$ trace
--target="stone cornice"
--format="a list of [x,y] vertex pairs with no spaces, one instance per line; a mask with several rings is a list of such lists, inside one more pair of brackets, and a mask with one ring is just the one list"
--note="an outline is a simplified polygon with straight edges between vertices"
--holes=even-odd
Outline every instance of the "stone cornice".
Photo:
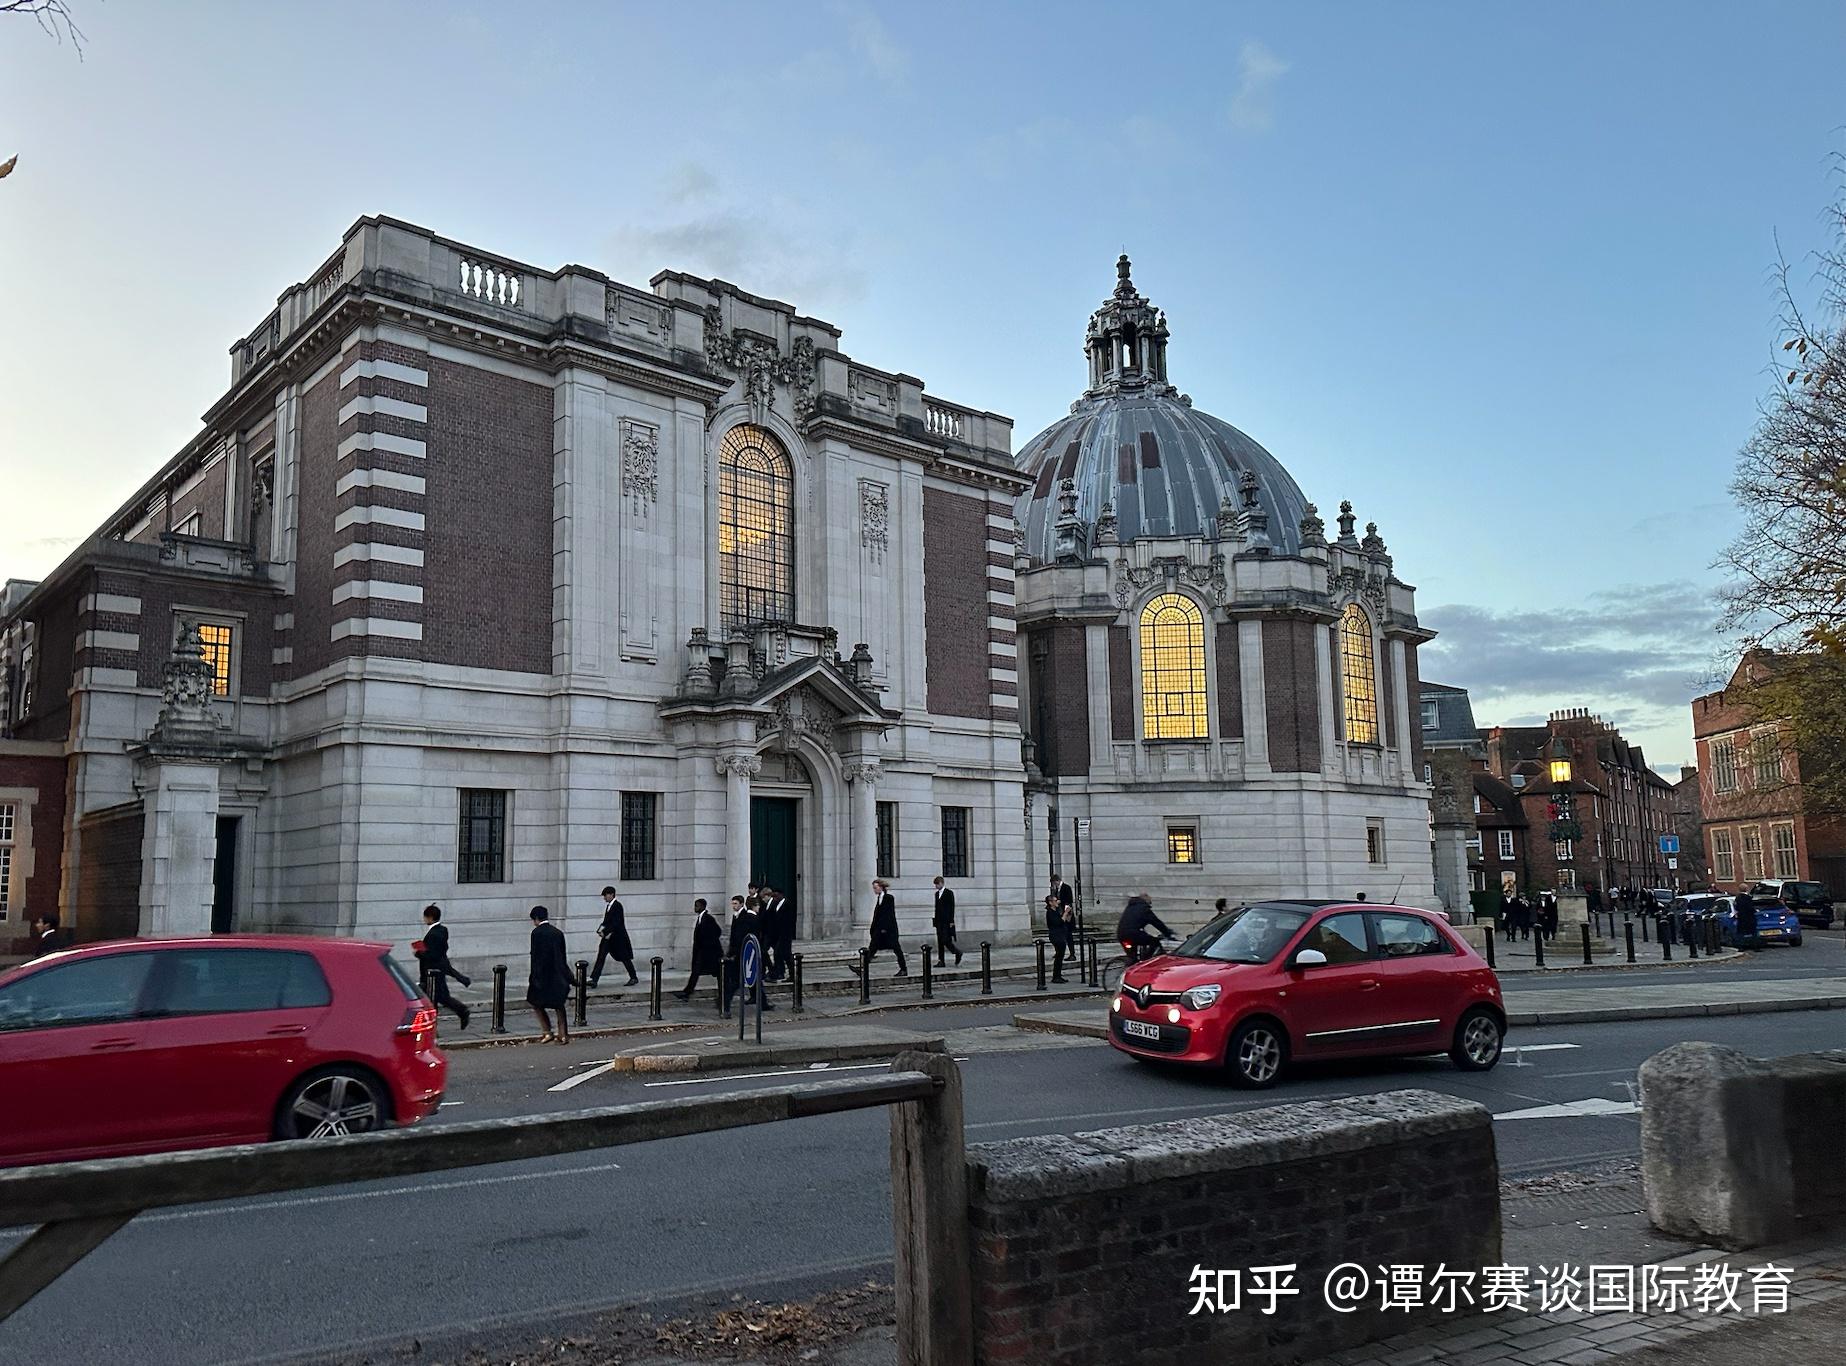
[[853,420],[837,413],[821,411],[805,425],[804,434],[817,439],[834,436],[867,453],[888,455],[896,459],[924,463],[927,472],[955,482],[1001,490],[1014,499],[1030,485],[1030,480],[1012,469],[961,460],[926,442]]

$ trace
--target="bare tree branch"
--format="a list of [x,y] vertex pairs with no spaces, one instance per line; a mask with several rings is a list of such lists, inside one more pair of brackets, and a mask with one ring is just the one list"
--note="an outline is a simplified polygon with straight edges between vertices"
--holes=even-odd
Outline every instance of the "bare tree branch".
[[0,14],[31,15],[48,35],[61,44],[67,37],[81,59],[86,36],[73,18],[68,0],[0,0]]

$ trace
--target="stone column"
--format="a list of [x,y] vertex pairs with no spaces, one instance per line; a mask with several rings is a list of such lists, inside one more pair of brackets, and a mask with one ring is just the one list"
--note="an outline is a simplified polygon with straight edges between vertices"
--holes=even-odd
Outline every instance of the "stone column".
[[[1403,639],[1394,637],[1388,641],[1392,690],[1392,701],[1401,770],[1404,781],[1419,782],[1423,776],[1414,766],[1414,739],[1411,728],[1412,713],[1408,690],[1406,645]],[[1417,714],[1420,726],[1420,705]]]
[[1434,774],[1434,789],[1431,799],[1434,873],[1436,892],[1454,925],[1472,924],[1472,907],[1468,884],[1467,842],[1473,822],[1460,800],[1463,783],[1472,791],[1471,777],[1464,767],[1459,774],[1446,763],[1449,752],[1443,751],[1445,762]]
[[149,770],[143,839],[139,935],[146,937],[204,936],[211,933],[216,846],[216,823],[219,807],[219,774],[217,761],[193,762],[176,758],[157,761]]
[[726,896],[742,893],[751,878],[751,779],[761,769],[761,760],[754,752],[721,754],[716,760],[716,769],[726,782]]
[[851,885],[849,897],[853,925],[869,925],[871,905],[870,881],[877,876],[876,811],[876,784],[882,772],[876,759],[860,759],[847,762],[843,767],[844,775],[851,786]]
[[1246,774],[1265,777],[1270,771],[1263,650],[1263,622],[1256,617],[1237,620],[1244,741],[1244,766]]

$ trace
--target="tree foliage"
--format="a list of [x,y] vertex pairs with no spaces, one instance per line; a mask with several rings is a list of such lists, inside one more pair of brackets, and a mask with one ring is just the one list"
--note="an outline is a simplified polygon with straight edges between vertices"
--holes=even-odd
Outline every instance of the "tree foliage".
[[1774,392],[1764,399],[1756,429],[1742,450],[1731,489],[1743,515],[1744,529],[1719,562],[1732,576],[1727,592],[1727,620],[1748,646],[1775,650],[1781,667],[1758,671],[1745,696],[1761,718],[1783,717],[1787,738],[1800,755],[1805,804],[1810,813],[1846,814],[1846,160],[1845,155],[1834,162],[1840,193],[1828,211],[1831,243],[1813,256],[1816,303],[1804,308],[1790,263],[1780,260],[1781,333]]

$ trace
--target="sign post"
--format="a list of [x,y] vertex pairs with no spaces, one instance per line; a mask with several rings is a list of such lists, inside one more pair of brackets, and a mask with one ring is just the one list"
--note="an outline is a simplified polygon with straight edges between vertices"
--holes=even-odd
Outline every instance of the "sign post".
[[756,1007],[755,1021],[756,1043],[762,1042],[761,973],[762,946],[755,935],[746,936],[741,952],[740,968],[742,991],[742,999],[739,1010],[739,1042],[745,1040],[745,1024],[752,1002]]

